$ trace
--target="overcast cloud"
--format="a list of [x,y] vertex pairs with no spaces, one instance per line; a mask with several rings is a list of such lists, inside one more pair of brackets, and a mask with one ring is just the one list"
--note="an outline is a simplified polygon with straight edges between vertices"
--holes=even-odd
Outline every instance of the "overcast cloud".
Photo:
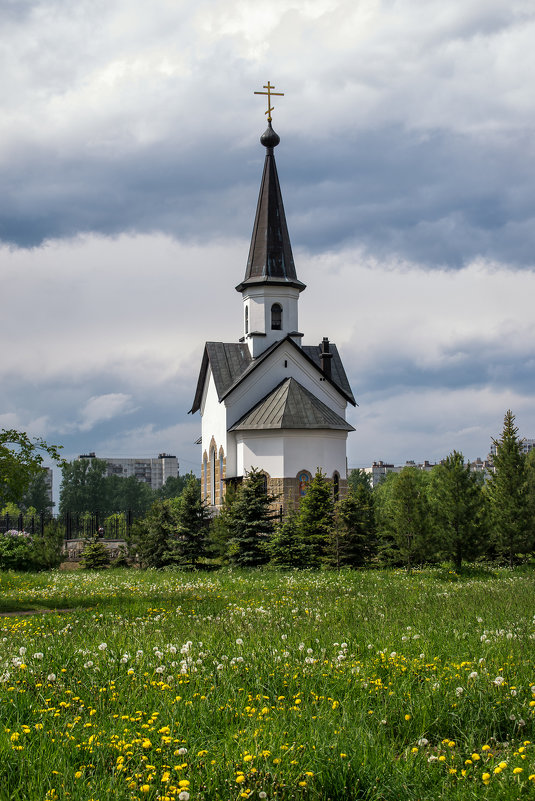
[[67,458],[92,449],[102,455],[157,455],[161,450],[177,454],[183,471],[198,469],[200,417],[187,417],[205,339],[236,340],[241,334],[241,300],[233,287],[243,278],[264,153],[257,140],[265,126],[264,99],[252,94],[269,80],[286,96],[275,100],[274,126],[281,137],[277,160],[298,274],[309,287],[300,299],[300,326],[310,344],[328,335],[340,348],[360,408],[350,411],[349,464],[362,466],[374,460],[439,459],[455,448],[470,458],[485,456],[510,405],[523,435],[535,437],[534,380],[535,151],[534,136],[535,10],[531,2],[494,0],[294,0],[276,0],[258,7],[235,0],[183,2],[124,0],[2,0],[0,66],[4,78],[0,106],[0,253],[2,324],[0,427],[17,426],[64,446]]

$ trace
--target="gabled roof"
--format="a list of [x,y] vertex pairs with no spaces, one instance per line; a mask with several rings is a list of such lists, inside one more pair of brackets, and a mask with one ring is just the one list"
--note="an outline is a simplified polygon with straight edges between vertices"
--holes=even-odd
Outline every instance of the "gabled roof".
[[261,142],[267,149],[247,265],[244,280],[235,288],[240,292],[249,286],[270,284],[294,286],[301,291],[306,287],[297,277],[285,215],[274,154],[274,147],[278,145],[280,138],[273,130],[269,121],[268,128],[261,138]]
[[354,431],[353,427],[293,378],[287,378],[267,395],[229,429],[231,431],[248,430],[305,429]]
[[194,413],[200,408],[207,371],[210,364],[219,400],[224,396],[226,392],[246,371],[253,360],[248,347],[245,343],[206,342],[204,351],[194,400],[190,413]]
[[334,387],[351,405],[357,405],[351,389],[336,346],[330,342],[331,362],[331,377],[326,377],[321,369],[320,354],[321,346],[299,346],[288,336],[274,343],[255,359],[252,359],[248,346],[244,343],[206,342],[194,400],[190,413],[194,413],[200,409],[204,385],[209,364],[213,374],[219,401],[228,396],[236,387],[274,352],[285,343],[289,343],[311,364],[319,371],[324,379]]

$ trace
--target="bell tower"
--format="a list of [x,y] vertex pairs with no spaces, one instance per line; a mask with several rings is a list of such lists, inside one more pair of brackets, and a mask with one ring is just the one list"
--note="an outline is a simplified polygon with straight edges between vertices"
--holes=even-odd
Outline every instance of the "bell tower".
[[248,345],[251,355],[255,358],[274,343],[289,336],[300,346],[302,335],[298,328],[298,305],[299,295],[306,287],[297,277],[285,215],[274,153],[274,148],[280,143],[280,138],[272,128],[269,104],[273,87],[268,83],[268,91],[260,94],[268,94],[268,127],[259,140],[266,149],[265,160],[247,265],[244,280],[235,288],[242,293],[244,307],[243,316],[243,339]]

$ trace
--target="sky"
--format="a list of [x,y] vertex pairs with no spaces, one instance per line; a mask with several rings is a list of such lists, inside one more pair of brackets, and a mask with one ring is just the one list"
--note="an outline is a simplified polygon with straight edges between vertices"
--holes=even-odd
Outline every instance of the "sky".
[[300,299],[299,321],[305,344],[318,344],[325,335],[338,345],[358,404],[347,416],[356,429],[348,438],[348,466],[442,459],[455,448],[468,458],[485,457],[510,407],[522,436],[535,438],[535,100],[535,6],[528,0],[273,0],[268,4],[218,0],[0,0],[2,24],[0,118],[0,387],[0,428],[17,428],[61,446],[67,460],[92,450],[101,456],[177,455],[181,473],[200,470],[200,415],[189,415],[205,340],[236,341],[242,334],[242,299],[234,288],[244,276],[264,156],[259,138],[265,128],[265,98],[253,94],[269,81],[285,96],[274,98],[273,126],[282,139],[276,157],[298,277],[308,286]]

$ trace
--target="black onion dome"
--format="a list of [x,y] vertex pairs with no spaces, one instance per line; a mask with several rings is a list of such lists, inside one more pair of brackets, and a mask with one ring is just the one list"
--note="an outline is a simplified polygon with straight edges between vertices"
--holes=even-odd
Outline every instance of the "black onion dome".
[[280,138],[276,132],[272,129],[271,122],[268,122],[268,127],[262,135],[260,139],[261,144],[267,148],[273,148],[277,146],[280,142]]

